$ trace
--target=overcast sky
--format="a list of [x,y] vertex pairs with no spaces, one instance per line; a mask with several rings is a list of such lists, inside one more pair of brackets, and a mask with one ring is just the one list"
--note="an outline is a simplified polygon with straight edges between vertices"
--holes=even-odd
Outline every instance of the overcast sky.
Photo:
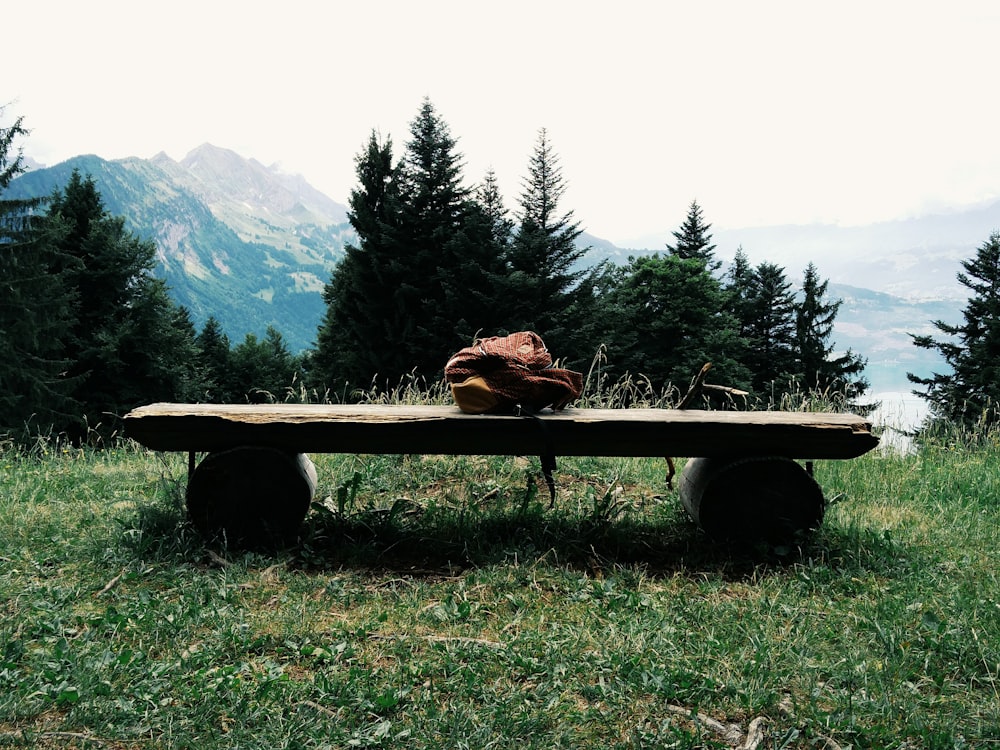
[[336,200],[344,203],[356,181],[353,161],[374,128],[392,139],[399,155],[423,99],[428,96],[457,139],[469,185],[494,168],[509,209],[515,206],[539,129],[545,127],[569,187],[561,204],[591,233],[625,247],[676,230],[694,199],[715,228],[818,222],[853,224],[917,215],[1000,199],[1000,156],[997,41],[1000,37],[1000,4],[989,2],[836,2],[563,0],[321,2],[236,0],[106,1],[20,0],[5,11],[0,104],[7,104],[3,125],[19,114],[33,133],[23,143],[26,154],[48,165],[85,152],[108,158],[166,153],[177,160],[205,141],[298,173]]

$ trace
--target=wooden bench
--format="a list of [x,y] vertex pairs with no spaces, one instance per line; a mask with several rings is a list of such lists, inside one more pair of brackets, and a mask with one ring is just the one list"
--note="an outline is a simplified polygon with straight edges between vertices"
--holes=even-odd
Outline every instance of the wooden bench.
[[[254,544],[267,537],[293,538],[309,507],[316,480],[306,453],[666,457],[681,456],[695,459],[687,462],[679,482],[681,499],[690,514],[708,533],[721,538],[785,538],[816,527],[822,519],[824,499],[810,472],[813,459],[851,459],[874,449],[879,442],[866,419],[852,414],[751,411],[747,412],[645,409],[572,409],[532,417],[464,414],[455,406],[321,405],[203,405],[159,403],[137,408],[125,416],[125,434],[151,450],[189,452],[188,510],[194,523],[205,533]],[[209,453],[196,468],[195,453]],[[808,461],[804,468],[795,459]]]

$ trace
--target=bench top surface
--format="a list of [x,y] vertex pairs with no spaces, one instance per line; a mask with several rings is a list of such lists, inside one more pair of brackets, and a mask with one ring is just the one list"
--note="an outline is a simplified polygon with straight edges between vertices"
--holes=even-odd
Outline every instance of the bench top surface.
[[802,412],[639,409],[568,409],[558,412],[542,412],[536,419],[509,415],[469,415],[452,406],[326,405],[305,404],[225,405],[157,403],[135,409],[125,416],[125,434],[150,449],[169,451],[213,451],[245,445],[278,447],[299,452],[484,455],[535,455],[550,451],[562,456],[780,456],[805,459],[857,457],[879,445],[868,420],[855,414]]

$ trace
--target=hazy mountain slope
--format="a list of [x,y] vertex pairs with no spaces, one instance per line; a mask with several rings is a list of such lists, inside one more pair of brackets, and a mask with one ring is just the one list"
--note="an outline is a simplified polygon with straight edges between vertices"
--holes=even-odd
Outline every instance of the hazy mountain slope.
[[218,318],[235,345],[249,332],[262,335],[269,324],[278,327],[295,351],[311,345],[323,308],[320,292],[352,231],[344,222],[345,208],[322,196],[300,179],[273,172],[224,150],[204,145],[181,164],[161,154],[150,161],[136,158],[108,161],[95,156],[78,156],[53,167],[33,170],[15,180],[9,188],[10,196],[46,196],[65,185],[74,169],[93,177],[110,214],[123,216],[130,231],[157,243],[158,273],[168,282],[173,298],[190,309],[196,324],[201,325],[210,314]]
[[964,302],[956,300],[909,300],[885,293],[847,285],[831,283],[828,289],[829,298],[843,300],[835,324],[833,342],[838,350],[852,349],[868,359],[866,374],[871,382],[873,391],[910,391],[913,387],[906,379],[907,371],[927,378],[932,372],[945,372],[945,363],[937,353],[913,346],[910,334],[928,334],[941,337],[931,321],[942,320],[951,323],[959,323]]

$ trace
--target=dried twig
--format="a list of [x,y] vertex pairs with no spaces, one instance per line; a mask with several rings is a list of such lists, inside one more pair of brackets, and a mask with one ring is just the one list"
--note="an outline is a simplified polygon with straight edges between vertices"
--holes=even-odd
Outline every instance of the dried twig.
[[122,579],[126,571],[124,568],[120,573],[113,578],[101,589],[92,595],[95,598],[101,596],[109,591],[117,585]]
[[757,717],[750,722],[747,733],[747,736],[740,750],[756,750],[765,739],[764,727],[767,721],[762,717]]
[[688,408],[701,392],[704,386],[704,381],[708,373],[712,366],[711,363],[705,363],[694,377],[687,392],[675,408],[680,410]]
[[340,716],[340,711],[335,711],[311,700],[304,700],[299,704],[311,708],[316,711],[330,717],[336,718]]
[[743,733],[738,724],[725,724],[713,718],[685,707],[668,704],[666,707],[669,712],[686,718],[714,732],[724,741],[736,747],[742,740]]
[[761,745],[765,738],[764,728],[767,720],[763,717],[754,718],[750,723],[745,738],[740,724],[727,724],[701,713],[686,707],[668,704],[665,708],[671,713],[685,718],[717,735],[719,739],[737,750],[756,750]]

